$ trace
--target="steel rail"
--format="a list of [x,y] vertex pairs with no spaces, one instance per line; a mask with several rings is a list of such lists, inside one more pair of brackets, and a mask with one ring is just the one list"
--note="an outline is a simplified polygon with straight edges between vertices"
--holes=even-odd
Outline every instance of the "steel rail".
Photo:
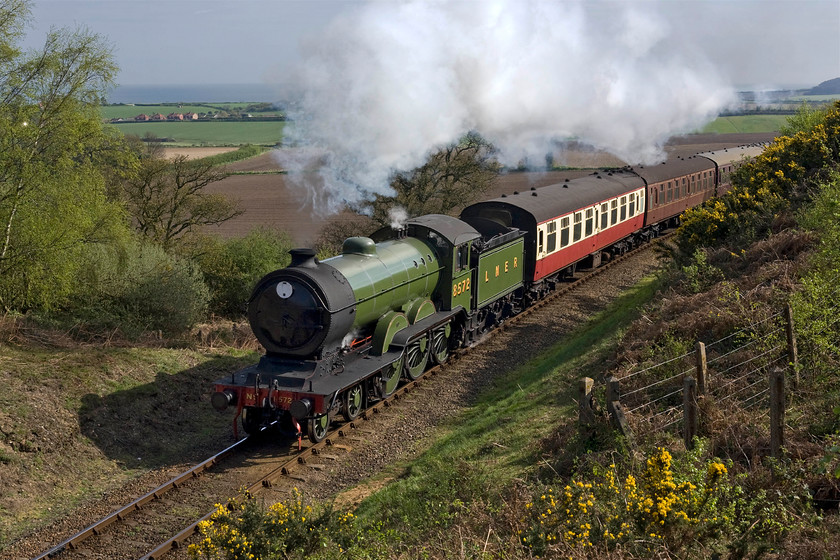
[[117,521],[122,521],[130,514],[139,510],[146,504],[152,501],[160,499],[166,492],[183,484],[187,481],[196,478],[231,454],[249,439],[243,438],[215,455],[197,464],[149,492],[87,527],[64,541],[33,559],[34,560],[42,560],[54,557],[68,549],[77,549],[80,543],[92,536],[101,534],[105,528]]

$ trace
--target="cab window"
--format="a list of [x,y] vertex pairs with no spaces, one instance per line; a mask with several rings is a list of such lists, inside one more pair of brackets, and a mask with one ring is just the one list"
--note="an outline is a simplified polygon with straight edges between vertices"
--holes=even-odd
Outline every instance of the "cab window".
[[465,244],[458,247],[456,258],[456,270],[459,271],[469,267],[469,245]]

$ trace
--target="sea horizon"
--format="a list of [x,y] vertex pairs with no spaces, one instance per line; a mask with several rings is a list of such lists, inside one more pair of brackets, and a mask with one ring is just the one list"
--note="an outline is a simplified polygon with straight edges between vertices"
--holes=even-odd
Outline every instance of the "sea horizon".
[[105,96],[107,104],[141,104],[205,102],[212,103],[235,102],[261,102],[274,103],[280,101],[282,87],[278,84],[263,84],[142,84],[118,85]]

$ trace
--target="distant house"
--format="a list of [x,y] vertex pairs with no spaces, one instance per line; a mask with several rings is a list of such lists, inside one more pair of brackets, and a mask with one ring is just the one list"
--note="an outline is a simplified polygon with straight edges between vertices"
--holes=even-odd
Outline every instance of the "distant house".
[[162,114],[161,113],[157,113],[157,114],[152,115],[149,120],[154,121],[165,121],[166,117]]
[[188,112],[183,115],[184,120],[198,120],[200,116],[196,113],[192,112]]
[[150,119],[151,118],[147,115],[145,114],[141,114],[135,117],[136,122],[137,121],[149,121]]
[[178,120],[183,121],[185,116],[181,113],[173,113],[175,112],[168,114],[166,118],[168,120]]

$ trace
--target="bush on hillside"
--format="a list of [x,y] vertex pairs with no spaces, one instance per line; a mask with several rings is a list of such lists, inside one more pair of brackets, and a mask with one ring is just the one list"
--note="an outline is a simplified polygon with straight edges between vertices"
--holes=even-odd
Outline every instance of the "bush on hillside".
[[103,245],[91,246],[83,257],[84,267],[79,279],[79,293],[72,303],[54,318],[60,323],[73,324],[76,331],[92,335],[116,331],[133,338],[149,331],[159,331],[172,335],[184,332],[206,316],[209,293],[198,270],[190,261],[167,253],[158,246],[134,242],[122,249]]
[[809,122],[806,126],[792,126],[791,130],[803,128],[791,136],[780,137],[759,156],[738,168],[731,176],[732,187],[729,192],[685,212],[677,241],[682,255],[692,256],[698,247],[716,247],[725,242],[743,244],[753,241],[769,231],[773,222],[780,214],[805,197],[826,178],[826,170],[835,166],[840,159],[840,101],[824,112],[824,118],[818,123]]
[[238,317],[245,313],[248,300],[257,281],[271,271],[287,266],[290,261],[288,253],[291,247],[291,240],[288,235],[280,231],[264,228],[253,231],[244,237],[225,241],[215,237],[208,236],[195,239],[185,248],[185,254],[196,262],[202,273],[210,294],[209,308],[211,313],[226,317]]

